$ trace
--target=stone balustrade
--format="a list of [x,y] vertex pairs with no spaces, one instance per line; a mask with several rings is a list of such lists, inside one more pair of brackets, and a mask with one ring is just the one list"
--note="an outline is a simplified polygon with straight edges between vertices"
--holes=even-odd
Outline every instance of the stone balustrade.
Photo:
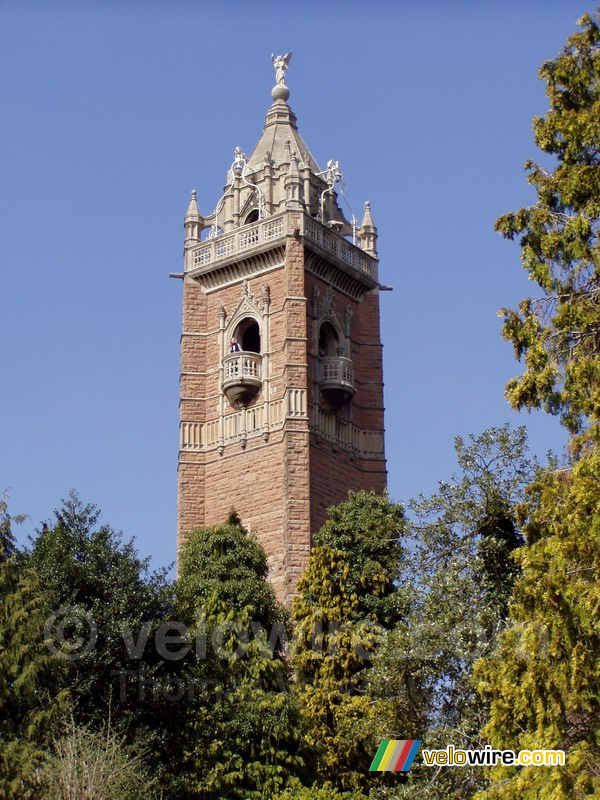
[[284,214],[279,214],[256,223],[243,226],[227,234],[221,234],[194,247],[190,252],[192,270],[201,272],[216,263],[231,257],[251,251],[264,245],[284,238],[286,232],[284,228]]
[[[186,255],[186,272],[193,277],[198,277],[209,272],[219,265],[238,258],[246,257],[265,248],[265,246],[281,243],[294,231],[288,229],[288,216],[285,211],[258,222],[242,226],[234,230],[203,241],[189,249]],[[377,280],[377,261],[341,235],[306,214],[300,214],[300,225],[296,232],[304,237],[307,244],[315,247],[341,266],[348,268],[350,273],[355,271],[373,280]]]

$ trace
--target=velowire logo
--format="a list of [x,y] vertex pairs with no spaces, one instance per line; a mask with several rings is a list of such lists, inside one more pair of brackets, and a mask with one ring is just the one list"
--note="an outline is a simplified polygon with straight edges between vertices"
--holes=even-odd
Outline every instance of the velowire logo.
[[422,740],[382,740],[369,771],[397,771],[408,772],[421,745]]

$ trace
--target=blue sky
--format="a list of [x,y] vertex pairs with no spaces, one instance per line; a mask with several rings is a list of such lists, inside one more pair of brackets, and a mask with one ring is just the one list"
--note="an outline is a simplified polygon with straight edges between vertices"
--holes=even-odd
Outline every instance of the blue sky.
[[541,62],[556,55],[587,7],[576,2],[308,2],[304,3],[100,2],[6,2],[0,3],[0,176],[0,338],[3,384],[0,394],[0,489],[9,488],[11,512],[31,515],[18,534],[23,541],[73,487],[87,501],[99,504],[106,522],[136,538],[138,549],[158,566],[170,563],[175,555],[181,283],[166,276],[182,269],[183,218],[191,189],[197,188],[200,209],[209,214],[219,197],[237,144],[248,154],[260,136],[273,82],[270,53],[294,51],[287,78],[301,133],[320,165],[337,158],[345,175],[347,197],[357,216],[368,198],[378,227],[381,281],[395,287],[381,298],[385,366],[387,446],[390,496],[399,501],[433,489],[454,470],[453,438],[507,422],[528,425],[534,452],[561,451],[566,440],[556,420],[540,413],[515,415],[502,397],[505,382],[519,370],[510,345],[502,341],[497,311],[536,291],[520,267],[518,245],[503,241],[492,229],[496,216],[534,201],[521,165],[536,154],[531,133],[531,118],[547,109],[543,83],[536,78]]

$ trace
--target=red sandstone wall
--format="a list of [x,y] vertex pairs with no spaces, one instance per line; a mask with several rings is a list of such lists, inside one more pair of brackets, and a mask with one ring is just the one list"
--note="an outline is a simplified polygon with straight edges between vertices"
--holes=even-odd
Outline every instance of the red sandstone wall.
[[[267,440],[249,437],[245,450],[238,441],[226,445],[222,456],[215,450],[180,453],[178,527],[180,535],[196,527],[223,522],[232,507],[265,547],[270,565],[270,577],[281,601],[289,598],[309,556],[311,533],[323,523],[328,507],[346,499],[348,490],[371,489],[382,492],[386,484],[385,462],[355,458],[310,434],[307,419],[288,419],[283,430],[273,431]],[[311,305],[312,287],[319,284],[323,301],[327,286],[305,272],[303,244],[291,236],[287,241],[285,267],[250,280],[249,290],[260,304],[263,283],[270,286],[270,401],[284,398],[288,386],[307,390],[307,401],[312,403],[318,394],[312,386],[317,354]],[[219,311],[223,304],[230,319],[241,298],[241,282],[206,295],[195,283],[184,281],[180,419],[204,423],[219,417],[220,388]],[[342,322],[346,305],[352,306],[351,347],[357,392],[350,409],[341,410],[340,415],[362,429],[383,430],[383,395],[378,295],[367,295],[360,304],[334,291],[334,306]],[[226,414],[236,412],[226,403]]]

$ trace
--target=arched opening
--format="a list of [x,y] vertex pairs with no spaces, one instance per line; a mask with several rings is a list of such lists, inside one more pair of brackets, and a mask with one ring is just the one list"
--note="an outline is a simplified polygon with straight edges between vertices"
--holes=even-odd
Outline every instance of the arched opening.
[[234,335],[242,351],[248,352],[261,353],[261,348],[260,329],[258,323],[253,318],[246,318],[237,325]]
[[341,355],[340,345],[338,333],[335,327],[331,323],[326,321],[321,326],[319,332],[318,353],[320,357],[329,356],[336,356]]
[[233,408],[247,407],[256,398],[262,387],[262,365],[260,328],[258,323],[253,317],[246,317],[241,320],[232,331],[227,351],[223,360],[223,380],[222,389]]
[[259,212],[257,209],[253,209],[247,216],[245,220],[244,224],[248,224],[253,223],[259,221]]
[[343,335],[332,321],[325,319],[319,327],[317,372],[321,393],[331,408],[335,412],[350,401],[355,393],[353,364],[351,359],[344,355],[346,347]]

